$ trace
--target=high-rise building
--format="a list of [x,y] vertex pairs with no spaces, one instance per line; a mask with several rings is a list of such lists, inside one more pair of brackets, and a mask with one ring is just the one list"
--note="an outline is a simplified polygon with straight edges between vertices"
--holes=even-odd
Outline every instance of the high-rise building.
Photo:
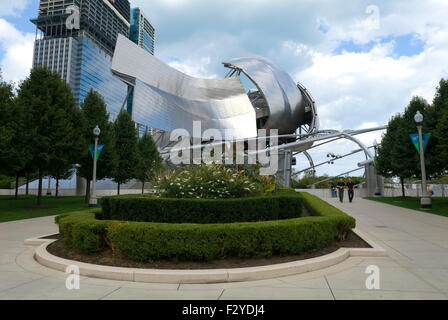
[[[81,104],[90,89],[96,90],[104,97],[107,108],[112,117],[116,116],[124,105],[128,92],[128,86],[120,80],[113,76],[110,70],[112,57],[118,35],[119,33],[129,38],[130,24],[130,5],[128,0],[40,0],[38,18],[31,20],[36,26],[36,38],[34,51],[33,66],[46,66],[51,70],[59,72],[62,78],[70,84],[76,101]],[[76,20],[80,21],[79,25],[75,24]]]
[[109,1],[118,11],[128,22],[130,19],[130,5],[128,0],[109,0]]
[[140,8],[133,8],[131,12],[131,16],[130,25],[131,23],[130,32],[130,39],[135,43],[153,55],[154,55],[155,41],[155,29],[147,18],[143,13]]
[[[144,14],[140,8],[134,8],[131,10],[130,29],[130,34],[129,38],[140,47],[142,48],[154,56],[155,42],[155,29],[152,25],[149,20]],[[127,103],[127,109],[130,114],[132,114],[134,95],[133,88],[129,87],[130,92]],[[137,123],[138,130],[139,132],[139,136],[143,136],[146,131],[151,132],[151,128],[141,125]]]

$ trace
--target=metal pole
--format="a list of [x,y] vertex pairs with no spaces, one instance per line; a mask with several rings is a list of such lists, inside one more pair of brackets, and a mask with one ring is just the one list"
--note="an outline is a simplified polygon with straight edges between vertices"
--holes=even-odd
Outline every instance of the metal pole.
[[430,198],[427,190],[426,173],[424,154],[423,144],[422,137],[422,125],[420,124],[421,125],[417,125],[419,137],[420,157],[421,166],[422,180],[422,187],[421,208],[424,209],[431,209],[432,207],[431,198]]
[[97,159],[97,151],[98,141],[98,137],[95,137],[94,156],[93,163],[94,161],[93,168],[93,179],[92,192],[89,203],[89,207],[97,207],[96,188],[96,179]]
[[[374,166],[374,172],[376,179],[375,179],[376,181],[375,196],[381,196],[381,194],[379,178],[376,166]],[[375,144],[374,148],[375,152],[375,159],[378,155],[377,154],[377,149],[378,147],[376,143]]]
[[48,181],[47,192],[47,196],[51,196],[52,192],[51,194],[51,187],[50,189],[51,185],[51,178],[52,177],[48,176]]

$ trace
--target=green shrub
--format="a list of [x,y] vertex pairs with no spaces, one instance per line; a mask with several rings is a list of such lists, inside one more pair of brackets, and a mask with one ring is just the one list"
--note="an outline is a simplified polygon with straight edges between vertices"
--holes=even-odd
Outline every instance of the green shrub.
[[180,169],[169,174],[166,173],[158,179],[156,188],[161,189],[161,196],[168,198],[216,199],[235,198],[239,198],[260,195],[275,190],[275,182],[272,178],[260,176],[257,171],[257,166],[249,169],[243,166],[239,167],[212,164],[208,165],[202,164],[200,165],[195,165]]
[[310,213],[315,216],[283,220],[242,223],[212,224],[174,224],[139,222],[100,221],[95,219],[95,213],[101,212],[97,210],[86,212],[66,214],[57,218],[60,230],[67,244],[77,251],[88,253],[100,251],[109,246],[115,253],[123,255],[135,260],[149,262],[163,259],[178,260],[203,261],[233,257],[247,258],[256,257],[269,257],[273,255],[296,255],[321,249],[337,239],[343,239],[350,230],[355,227],[355,220],[334,207],[314,196],[305,193],[300,195]]
[[145,196],[130,196],[108,197],[102,199],[102,207],[103,211],[97,215],[97,219],[110,220],[149,222],[176,223],[198,223],[202,224],[215,223],[248,222],[276,220],[295,218],[302,216],[302,207],[303,199],[297,193],[283,192],[272,195],[248,198],[232,199],[184,199],[160,198]]
[[99,211],[98,210],[84,211],[65,214],[56,217],[56,222],[59,226],[59,230],[65,244],[76,251],[90,254],[91,253],[100,252],[109,246],[107,243],[107,229],[112,223],[112,221],[103,221],[91,218]]
[[0,175],[0,189],[10,189],[12,188],[12,184],[15,183],[15,177],[12,177]]

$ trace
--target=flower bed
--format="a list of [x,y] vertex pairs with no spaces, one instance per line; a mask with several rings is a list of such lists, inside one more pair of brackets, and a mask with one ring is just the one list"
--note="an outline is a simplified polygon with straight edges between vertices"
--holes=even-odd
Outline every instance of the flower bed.
[[166,198],[199,199],[216,199],[239,198],[261,195],[275,191],[276,186],[272,177],[261,176],[258,174],[259,168],[255,165],[248,168],[243,166],[237,167],[213,164],[209,165],[202,164],[187,167],[167,174],[166,172],[157,180],[157,187],[161,190],[161,196]]

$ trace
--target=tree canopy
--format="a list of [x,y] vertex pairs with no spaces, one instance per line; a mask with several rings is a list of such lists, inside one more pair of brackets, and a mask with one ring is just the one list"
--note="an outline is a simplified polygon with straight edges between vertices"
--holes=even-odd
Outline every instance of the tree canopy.
[[116,142],[115,140],[115,147],[117,152],[118,158],[117,168],[114,175],[113,179],[118,185],[118,195],[120,192],[120,185],[126,183],[133,178],[135,178],[136,169],[135,167],[138,159],[137,150],[137,130],[134,123],[131,118],[131,117],[127,111],[123,109],[119,114],[114,124]]
[[24,110],[26,117],[26,126],[28,135],[27,148],[33,156],[31,160],[39,173],[38,206],[41,202],[42,190],[42,180],[44,173],[49,173],[53,167],[65,162],[76,163],[83,145],[81,133],[83,129],[83,122],[81,113],[74,100],[70,86],[60,78],[60,75],[45,68],[37,67],[32,70],[28,78],[20,84],[18,92],[18,103]]
[[144,191],[144,187],[145,183],[151,181],[154,177],[156,173],[162,166],[162,159],[159,154],[157,147],[151,135],[146,131],[141,139],[139,139],[137,146],[137,161],[135,173],[135,177],[142,183],[142,194]]
[[435,148],[441,174],[447,174],[448,170],[448,79],[446,80],[442,79],[439,84],[433,103],[433,114],[434,122],[436,122],[436,129],[434,133],[434,139],[436,142],[436,148]]
[[101,131],[98,144],[105,145],[97,162],[97,168],[96,177],[98,181],[107,178],[112,178],[116,169],[117,163],[117,156],[115,148],[115,138],[113,125],[109,120],[109,114],[106,109],[106,105],[102,96],[94,90],[90,90],[81,105],[81,109],[86,122],[86,126],[82,135],[84,143],[79,161],[78,174],[87,180],[86,195],[86,203],[89,199],[90,195],[90,182],[93,178],[93,159],[91,155],[89,145],[94,144],[94,140],[93,129],[98,125]]
[[417,129],[414,117],[419,110],[424,117],[422,132],[432,134],[426,149],[425,156],[425,161],[426,171],[429,178],[433,178],[442,175],[447,172],[448,163],[448,80],[441,79],[433,102],[430,106],[422,97],[413,97],[404,112],[404,113],[393,116],[389,122],[387,131],[383,136],[382,143],[378,150],[378,155],[376,159],[376,164],[378,173],[386,177],[399,177],[402,183],[404,197],[404,178],[416,178],[421,179],[421,172],[419,155],[412,143],[409,135],[417,133]]

